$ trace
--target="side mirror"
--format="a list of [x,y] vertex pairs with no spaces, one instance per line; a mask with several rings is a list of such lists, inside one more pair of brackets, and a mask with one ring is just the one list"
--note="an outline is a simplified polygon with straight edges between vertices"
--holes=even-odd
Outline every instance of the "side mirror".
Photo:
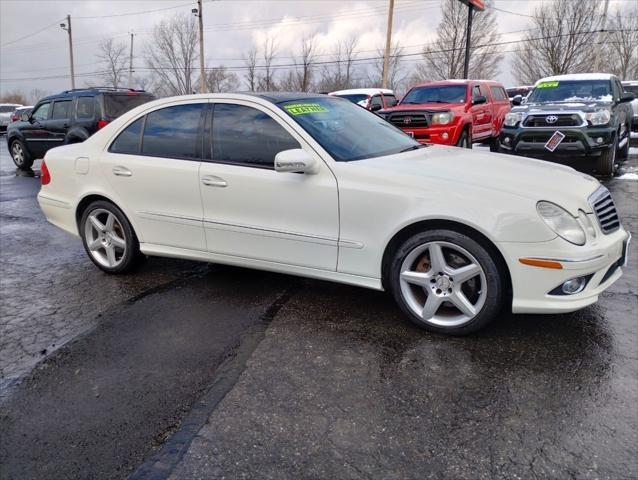
[[523,97],[519,94],[514,96],[511,102],[513,106],[518,106],[522,104]]
[[375,104],[370,107],[370,109],[373,113],[374,112],[381,110],[383,108],[382,105],[376,104]]
[[475,105],[479,104],[483,104],[487,103],[487,99],[485,96],[481,95],[479,95],[472,100],[472,104]]
[[292,149],[279,152],[275,157],[274,163],[276,172],[286,172],[312,174],[318,173],[318,165],[317,161],[302,149]]
[[622,92],[619,99],[619,103],[631,102],[632,101],[636,98],[634,94],[630,92]]

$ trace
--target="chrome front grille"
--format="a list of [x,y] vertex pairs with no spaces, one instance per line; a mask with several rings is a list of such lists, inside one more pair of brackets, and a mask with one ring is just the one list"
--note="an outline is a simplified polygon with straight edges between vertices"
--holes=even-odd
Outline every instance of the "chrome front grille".
[[609,191],[605,187],[601,186],[590,198],[589,201],[595,213],[602,231],[604,234],[608,234],[618,230],[620,226],[620,222],[613,199]]

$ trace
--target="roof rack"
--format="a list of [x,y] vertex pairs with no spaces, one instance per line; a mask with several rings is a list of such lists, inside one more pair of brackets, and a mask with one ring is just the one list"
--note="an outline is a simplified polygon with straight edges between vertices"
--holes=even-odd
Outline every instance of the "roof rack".
[[96,86],[96,87],[77,88],[63,91],[62,93],[69,93],[79,91],[101,90],[114,91],[118,91],[141,92],[147,92],[142,89],[135,89],[123,87]]

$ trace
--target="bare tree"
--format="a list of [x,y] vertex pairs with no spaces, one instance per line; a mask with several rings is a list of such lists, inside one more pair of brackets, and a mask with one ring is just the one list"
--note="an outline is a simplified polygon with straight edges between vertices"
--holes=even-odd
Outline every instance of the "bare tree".
[[599,2],[584,2],[577,0],[557,0],[556,2],[546,3],[536,8],[532,22],[534,29],[525,35],[523,47],[517,54],[514,64],[514,69],[519,81],[526,84],[533,83],[544,76],[591,71],[593,60],[592,48],[598,39],[596,31],[600,24]]
[[321,74],[321,79],[318,86],[320,91],[332,91],[356,87],[356,67],[355,63],[357,55],[356,49],[359,43],[359,36],[353,35],[341,42],[336,46],[337,50],[335,54],[331,59],[333,63],[327,64],[322,67]]
[[158,93],[171,95],[190,94],[194,92],[194,84],[193,79],[194,67],[198,58],[198,32],[193,17],[186,15],[178,15],[163,21],[154,27],[150,42],[146,46],[146,57],[148,66],[154,73],[158,81]]
[[127,69],[128,61],[129,58],[126,49],[126,45],[121,42],[116,42],[112,39],[105,39],[98,43],[98,52],[97,57],[101,65],[101,69],[106,73],[100,75],[101,80],[109,86],[116,87],[120,86],[122,78]]
[[310,90],[313,76],[314,65],[316,61],[318,50],[317,39],[316,35],[312,35],[308,36],[304,36],[301,41],[301,50],[298,59],[293,60],[295,65],[293,78],[295,79],[293,90],[306,92]]
[[621,78],[626,80],[638,78],[638,7],[636,3],[633,9],[626,8],[622,10],[617,10],[614,16],[610,19],[609,26],[603,47],[603,65],[605,65],[605,71],[615,74]]
[[[407,74],[406,70],[401,62],[404,49],[398,42],[392,42],[388,67],[388,88],[396,91],[401,90],[404,83],[407,78]],[[368,73],[368,79],[371,84],[375,86],[381,86],[382,82],[384,48],[378,48],[376,55],[377,59],[372,66],[372,71]]]
[[[464,67],[468,8],[457,0],[445,0],[443,7],[443,16],[437,28],[437,39],[426,46],[423,52],[423,61],[416,67],[416,79],[423,81],[456,78],[462,78]],[[484,11],[474,13],[473,26],[470,45],[471,51],[469,70],[468,74],[470,78],[493,78],[499,73],[499,65],[503,58],[502,48],[496,45],[481,47],[481,45],[497,43],[499,38],[498,29],[493,11],[488,5]]]
[[244,63],[246,67],[246,72],[244,76],[244,79],[250,91],[254,91],[257,89],[258,81],[256,69],[258,52],[257,48],[253,43],[247,53],[244,57]]
[[219,66],[209,70],[206,74],[205,82],[207,91],[212,93],[219,92],[227,92],[236,90],[239,84],[238,76],[234,73],[229,71],[223,64]]
[[259,78],[259,90],[266,91],[277,90],[274,77],[275,73],[275,70],[272,64],[278,52],[278,45],[276,37],[272,35],[268,35],[265,39],[262,51],[263,65],[263,73]]
[[35,105],[40,99],[45,97],[51,94],[51,92],[43,89],[37,88],[33,88],[30,92],[28,96],[28,103],[32,105]]
[[20,90],[15,90],[13,91],[6,92],[0,96],[0,103],[9,103],[25,105],[27,104],[27,96]]

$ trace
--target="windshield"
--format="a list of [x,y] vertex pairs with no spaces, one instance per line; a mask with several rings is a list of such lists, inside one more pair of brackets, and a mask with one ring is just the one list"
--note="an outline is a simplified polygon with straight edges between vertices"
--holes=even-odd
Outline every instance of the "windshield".
[[416,87],[409,91],[399,104],[413,104],[436,103],[466,103],[467,85],[462,84],[460,85],[432,86]]
[[0,106],[0,113],[11,113],[15,111],[17,107],[18,106],[12,105],[3,105],[5,106]]
[[294,101],[282,102],[277,105],[285,112],[309,134],[337,161],[348,161],[359,160],[393,154],[420,148],[420,144],[401,131],[375,114],[342,99],[331,97],[318,97]]
[[118,94],[116,95],[110,94],[104,96],[105,115],[108,117],[117,117],[130,110],[149,101],[154,100],[154,96],[149,94]]
[[338,97],[344,98],[356,104],[360,104],[360,102],[366,102],[368,99],[368,95],[364,94],[341,94],[337,95],[334,95]]
[[626,92],[632,93],[636,95],[638,95],[638,85],[623,85],[623,90]]
[[534,89],[527,98],[527,103],[542,102],[567,102],[590,101],[594,100],[599,101],[612,101],[611,86],[609,80],[582,80],[578,81],[544,81],[536,85]]
[[508,98],[509,97],[511,98],[517,95],[525,96],[529,93],[530,89],[531,88],[510,88],[512,89],[507,89]]

